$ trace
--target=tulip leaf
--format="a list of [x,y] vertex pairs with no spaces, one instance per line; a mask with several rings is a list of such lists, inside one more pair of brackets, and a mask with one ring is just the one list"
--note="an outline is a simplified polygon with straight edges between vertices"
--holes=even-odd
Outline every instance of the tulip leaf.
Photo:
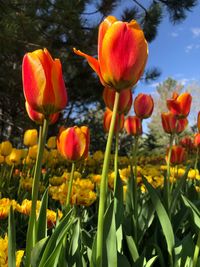
[[131,267],[131,266],[128,260],[125,256],[125,255],[122,254],[118,252],[117,255],[117,267],[123,267],[121,266],[126,267]]
[[12,205],[11,205],[9,213],[8,224],[8,257],[8,263],[9,267],[16,267],[16,239],[15,224],[14,213]]
[[119,171],[116,178],[116,186],[114,194],[114,208],[115,214],[116,230],[119,228],[121,223],[122,223],[124,211],[123,196],[123,187],[122,182],[119,173]]
[[46,237],[47,235],[47,215],[48,197],[48,187],[42,197],[40,209],[38,217],[36,224],[36,229],[37,241],[38,241]]
[[170,211],[172,215],[173,213],[173,212],[176,206],[176,204],[181,194],[181,190],[182,190],[184,184],[185,184],[188,174],[190,167],[191,166],[188,166],[184,174],[179,180],[179,181],[176,182],[176,187],[173,193],[172,202],[171,201]]
[[198,208],[188,199],[184,196],[182,194],[183,203],[184,201],[185,206],[189,208],[190,212],[192,213],[193,219],[193,220],[195,224],[198,228],[199,230],[200,228],[200,212]]
[[153,257],[149,260],[148,261],[145,265],[145,267],[151,267],[154,263],[158,256],[155,256]]
[[42,256],[47,243],[47,241],[49,237],[46,237],[42,239],[38,242],[36,244],[33,249],[31,253],[31,266],[34,267],[38,267]]
[[152,202],[154,206],[159,220],[166,240],[168,252],[172,258],[172,253],[174,248],[175,242],[174,235],[171,223],[168,216],[166,211],[156,191],[152,186],[153,185],[149,184],[147,180],[143,176],[143,181],[148,191]]
[[[39,267],[44,267],[44,265],[47,261],[50,256],[51,258],[51,254],[54,253],[56,254],[59,250],[60,242],[61,244],[63,239],[66,235],[66,234],[69,230],[72,224],[74,223],[75,219],[72,219],[71,216],[73,208],[61,219],[61,221],[55,229],[53,233],[49,239],[42,256]],[[58,249],[57,247],[58,245]]]
[[129,252],[132,258],[133,262],[135,262],[139,259],[139,255],[136,245],[132,236],[127,236],[126,234],[127,247],[128,245]]

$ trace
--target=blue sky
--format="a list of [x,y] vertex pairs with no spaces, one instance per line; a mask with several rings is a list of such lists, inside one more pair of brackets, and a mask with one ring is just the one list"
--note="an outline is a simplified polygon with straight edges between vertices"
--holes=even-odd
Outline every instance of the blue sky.
[[182,23],[174,25],[170,22],[168,17],[165,18],[161,24],[158,30],[158,34],[154,41],[149,45],[149,56],[147,64],[147,67],[151,67],[155,66],[159,68],[162,73],[158,80],[147,85],[140,83],[138,85],[135,92],[137,93],[144,90],[148,92],[154,92],[155,88],[158,83],[163,81],[169,77],[171,77],[181,82],[185,87],[192,83],[196,83],[200,84],[200,15],[200,3],[192,11],[187,13],[187,18]]

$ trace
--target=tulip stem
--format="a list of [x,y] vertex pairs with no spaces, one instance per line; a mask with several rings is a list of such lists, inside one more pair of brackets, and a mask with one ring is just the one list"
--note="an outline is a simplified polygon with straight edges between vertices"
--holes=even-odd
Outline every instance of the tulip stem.
[[135,221],[134,226],[134,232],[135,242],[137,246],[138,238],[138,234],[137,236],[138,230],[138,202],[137,185],[137,158],[138,146],[139,136],[135,136],[134,141],[134,143],[132,151],[132,170],[134,166],[134,170],[133,185],[133,193],[134,201],[133,199],[134,207],[134,217]]
[[38,196],[39,188],[39,183],[41,174],[42,164],[42,159],[46,140],[48,128],[48,121],[49,120],[45,119],[44,120],[43,126],[40,126],[39,138],[38,143],[38,149],[36,163],[34,171],[33,183],[32,190],[32,202],[31,209],[28,226],[26,241],[26,250],[25,267],[29,267],[30,266],[31,258],[31,252],[33,247],[34,247],[36,240],[36,226],[36,209]]
[[166,207],[169,218],[171,217],[170,212],[170,164],[172,149],[173,142],[174,136],[172,135],[170,135],[169,150],[168,149],[167,164],[167,171],[166,182],[165,191],[166,189],[165,193]]
[[66,209],[67,207],[67,210],[70,205],[71,194],[73,181],[74,175],[75,165],[75,161],[74,163],[73,161],[71,170],[70,179],[68,185],[67,197],[66,200]]
[[197,173],[198,167],[197,169],[199,155],[199,147],[197,147],[196,157],[195,162],[194,168],[195,170],[195,180],[196,178]]
[[197,265],[198,258],[199,254],[200,246],[200,231],[198,234],[197,242],[195,248],[193,259],[193,267],[196,267]]
[[115,152],[114,165],[114,169],[115,175],[114,180],[115,178],[114,183],[114,193],[116,190],[117,179],[118,173],[118,156],[119,140],[119,132],[116,133],[115,146]]
[[105,204],[107,191],[108,175],[110,158],[111,148],[114,131],[115,123],[117,114],[119,99],[119,92],[115,92],[115,98],[113,111],[109,132],[106,147],[104,158],[103,166],[100,185],[99,207],[98,215],[97,236],[96,264],[99,267],[103,267],[102,264],[103,245],[104,239],[103,241],[104,222]]

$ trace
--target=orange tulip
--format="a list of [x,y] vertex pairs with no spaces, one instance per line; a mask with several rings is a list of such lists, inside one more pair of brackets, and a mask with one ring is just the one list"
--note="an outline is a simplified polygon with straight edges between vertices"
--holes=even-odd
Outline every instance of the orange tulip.
[[[112,111],[107,108],[104,114],[104,119],[103,124],[105,132],[109,132],[112,116]],[[114,133],[120,132],[123,128],[124,124],[124,114],[117,114],[116,117],[115,125],[114,129]]]
[[150,117],[153,111],[154,106],[154,102],[152,97],[150,96],[152,95],[143,94],[141,93],[135,98],[134,103],[134,109],[136,116],[142,119],[145,119]]
[[42,50],[40,49],[33,52],[25,54],[24,59],[23,57],[22,71],[23,87],[26,100],[31,108],[36,111],[42,113],[46,118],[50,115],[58,112],[62,110],[66,106],[67,102],[67,94],[62,74],[62,67],[59,59],[53,60],[47,49]]
[[188,120],[185,118],[181,119],[177,119],[176,115],[170,112],[166,112],[161,114],[162,124],[164,131],[169,134],[177,133],[178,134],[184,131],[186,127],[188,124]]
[[138,136],[142,134],[142,123],[140,118],[136,116],[130,116],[126,118],[124,125],[124,127],[126,131],[129,135]]
[[[179,164],[183,163],[186,159],[186,155],[185,148],[184,148],[181,146],[173,145],[172,148],[170,162],[172,164]],[[167,150],[166,160],[168,160],[168,152]]]
[[[38,124],[43,124],[44,119],[44,115],[43,114],[36,111],[32,109],[30,105],[29,105],[27,101],[26,102],[25,104],[26,110],[30,119]],[[49,124],[53,124],[56,123],[59,117],[59,111],[58,113],[50,114],[48,120],[49,120]]]
[[61,131],[57,139],[57,146],[60,153],[68,160],[73,162],[78,161],[84,159],[88,156],[89,144],[89,130],[87,127],[81,128],[74,126],[75,127],[70,127],[66,129]]
[[74,48],[74,52],[78,55],[85,57],[92,68],[98,75],[103,85],[113,87],[115,90],[120,91],[124,89],[129,88],[136,84],[143,72],[146,64],[148,53],[148,45],[145,39],[144,34],[137,22],[133,19],[130,23],[119,21],[113,16],[108,16],[100,25],[99,29],[98,40],[98,60],[93,57],[86,54]]
[[167,102],[167,106],[170,111],[171,112],[177,116],[179,117],[183,117],[183,118],[187,117],[190,111],[191,104],[192,100],[192,96],[188,93],[186,92],[179,95],[176,93],[173,94],[172,99],[168,99]]
[[200,145],[200,133],[196,133],[198,134],[195,134],[194,139],[194,143],[195,147],[199,147]]
[[[131,107],[132,103],[132,93],[130,89],[128,89],[120,92],[118,108],[118,113],[122,113],[127,114],[129,111]],[[110,88],[111,87],[105,87],[103,93],[103,98],[106,106],[111,110],[113,110],[115,97],[115,90]]]

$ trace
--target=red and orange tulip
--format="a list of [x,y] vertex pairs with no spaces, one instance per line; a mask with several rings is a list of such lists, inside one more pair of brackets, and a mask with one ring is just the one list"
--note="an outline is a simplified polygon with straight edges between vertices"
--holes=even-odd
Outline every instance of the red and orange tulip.
[[61,131],[58,137],[57,142],[57,146],[60,153],[68,160],[73,162],[78,161],[84,159],[88,156],[89,144],[89,129],[86,127],[82,127],[80,128],[76,126],[72,127],[70,127],[66,129]]
[[[27,101],[26,101],[25,105],[27,113],[30,119],[38,124],[43,124],[44,120],[44,118],[45,118],[43,114],[36,111],[32,109],[30,105],[29,105]],[[50,114],[48,120],[49,120],[49,124],[53,124],[56,123],[59,117],[59,111],[58,113]]]
[[130,116],[126,118],[124,125],[124,127],[126,131],[129,135],[138,136],[142,134],[142,123],[140,118],[136,116]]
[[136,116],[142,119],[145,119],[150,117],[153,111],[154,106],[154,102],[152,97],[150,96],[152,95],[143,94],[141,93],[135,98],[134,103],[134,109]]
[[[171,154],[170,163],[173,164],[179,164],[183,163],[186,159],[186,153],[185,148],[181,147],[183,146],[173,145],[172,147]],[[166,161],[168,161],[168,152],[167,150]]]
[[130,23],[119,21],[113,16],[108,16],[100,25],[99,29],[98,40],[98,59],[95,58],[84,53],[79,50],[74,49],[74,52],[78,55],[85,57],[92,68],[98,75],[103,85],[113,87],[115,90],[120,91],[124,89],[129,88],[136,84],[143,72],[146,64],[148,53],[148,46],[143,32],[137,22],[133,19]]
[[194,146],[194,144],[192,138],[190,136],[186,136],[182,138],[179,142],[179,144],[185,148],[186,148],[187,151],[189,151],[193,150]]
[[188,93],[186,92],[179,95],[176,93],[173,94],[172,99],[168,99],[167,102],[167,106],[170,111],[170,112],[179,117],[183,117],[183,118],[187,117],[190,111],[191,104],[192,100],[192,96]]
[[195,134],[194,139],[194,143],[195,147],[200,147],[200,133],[196,133],[198,134]]
[[42,113],[46,118],[50,115],[58,112],[62,110],[66,106],[67,102],[67,93],[62,74],[62,67],[59,59],[53,59],[47,49],[42,50],[41,49],[25,54],[23,60],[22,69],[23,89],[26,100],[31,108],[36,111]]
[[[109,109],[107,108],[104,114],[104,119],[103,124],[105,132],[109,132],[112,116],[113,112]],[[123,128],[124,124],[124,115],[123,113],[121,114],[117,114],[116,117],[115,125],[114,129],[114,133],[120,132]]]
[[[132,103],[132,93],[130,89],[128,89],[120,92],[118,108],[118,113],[122,113],[127,114],[129,111],[131,107]],[[103,93],[103,98],[106,106],[111,110],[113,110],[115,97],[115,90],[109,87],[105,87]]]
[[162,125],[165,132],[169,134],[177,133],[178,134],[184,131],[186,127],[188,124],[188,120],[185,118],[181,119],[177,119],[177,116],[174,114],[170,112],[166,112],[161,114]]
[[197,120],[197,124],[198,132],[200,132],[200,112],[199,110]]

